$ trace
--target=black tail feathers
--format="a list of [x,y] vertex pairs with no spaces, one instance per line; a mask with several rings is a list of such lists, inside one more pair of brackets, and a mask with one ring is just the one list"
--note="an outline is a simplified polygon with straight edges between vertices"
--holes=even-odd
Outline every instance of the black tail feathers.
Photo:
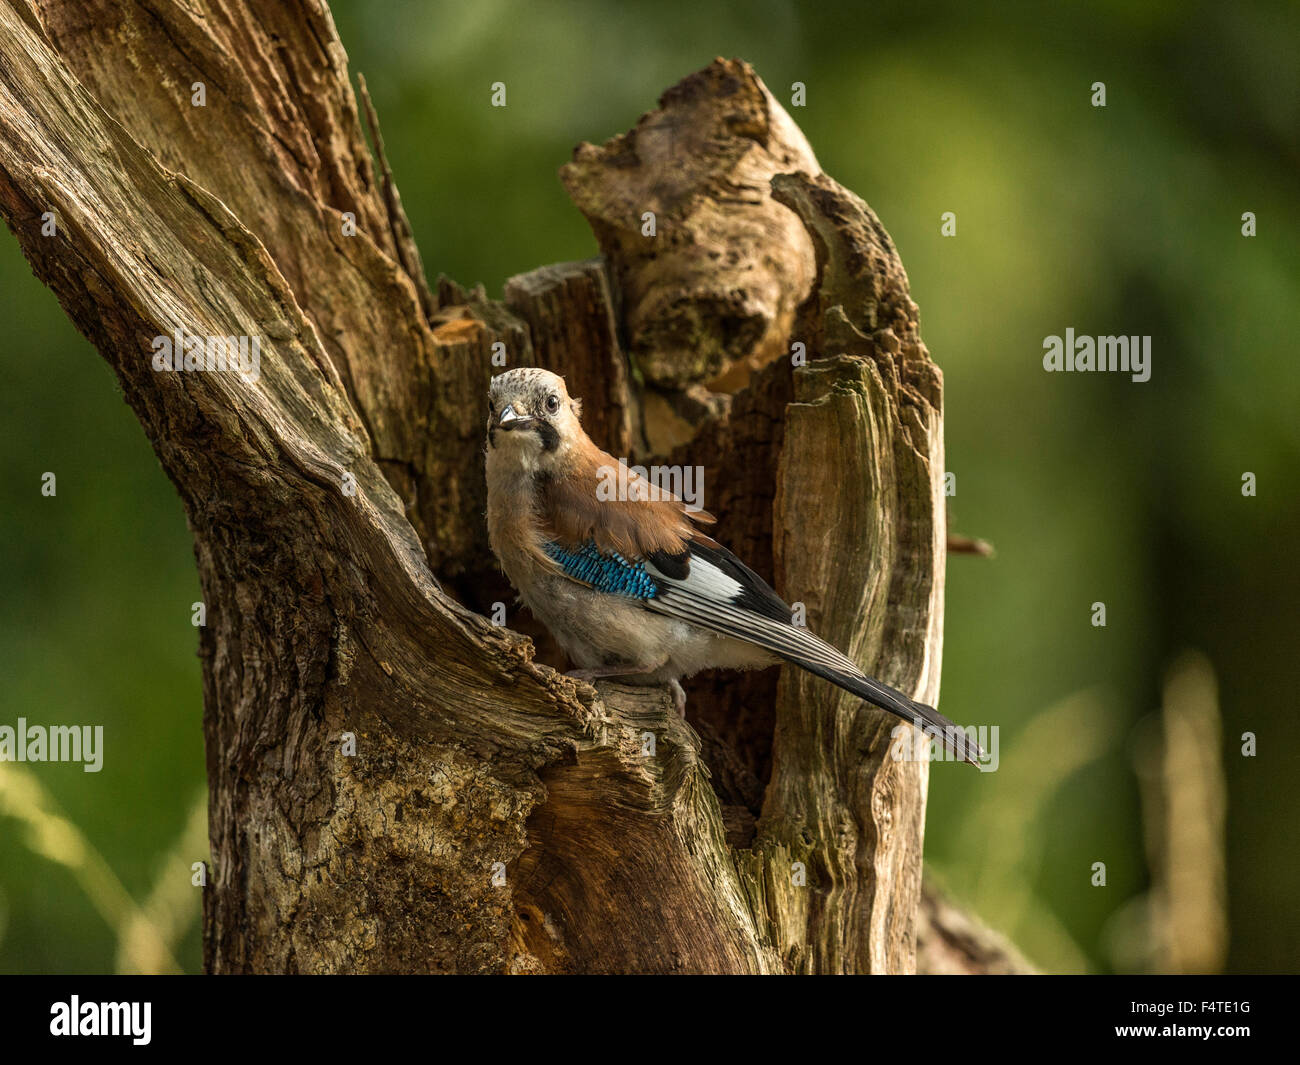
[[796,665],[860,697],[869,703],[894,715],[908,723],[932,730],[942,738],[945,747],[957,757],[969,764],[979,767],[985,754],[975,739],[932,707],[909,698],[902,693],[869,677],[859,676],[812,661],[789,658]]

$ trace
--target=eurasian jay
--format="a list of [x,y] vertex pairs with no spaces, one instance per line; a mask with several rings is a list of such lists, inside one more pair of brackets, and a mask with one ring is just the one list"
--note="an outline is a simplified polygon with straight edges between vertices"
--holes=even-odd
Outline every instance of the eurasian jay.
[[[980,749],[935,710],[864,674],[851,660],[807,630],[792,623],[792,610],[774,590],[723,546],[695,527],[716,520],[704,511],[692,512],[681,499],[652,485],[595,445],[580,425],[580,401],[569,396],[563,378],[539,368],[521,368],[495,375],[490,386],[487,436],[488,531],[492,550],[521,598],[579,668],[570,675],[585,680],[614,676],[635,683],[669,683],[680,713],[686,700],[678,679],[711,668],[755,669],[786,660],[909,722],[934,728],[960,757],[975,765]],[[629,498],[603,498],[596,488],[614,473]]]

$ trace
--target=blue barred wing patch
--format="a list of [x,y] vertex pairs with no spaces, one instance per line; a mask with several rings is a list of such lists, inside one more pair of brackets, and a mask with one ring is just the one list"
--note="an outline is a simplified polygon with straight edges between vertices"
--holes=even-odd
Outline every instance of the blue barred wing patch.
[[598,551],[593,541],[589,541],[576,548],[565,547],[553,542],[543,543],[543,549],[548,556],[558,563],[567,575],[603,592],[643,600],[655,598],[658,591],[655,581],[646,571],[643,562],[630,562],[616,552],[604,553]]

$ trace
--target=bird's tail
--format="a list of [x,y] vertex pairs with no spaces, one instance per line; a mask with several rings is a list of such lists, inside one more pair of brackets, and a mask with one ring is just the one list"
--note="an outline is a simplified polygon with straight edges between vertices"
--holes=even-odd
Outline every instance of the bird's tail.
[[816,661],[805,660],[782,654],[787,660],[911,724],[929,728],[940,735],[946,748],[963,761],[978,767],[984,754],[978,743],[961,728],[930,706],[911,699],[894,689],[860,673],[837,669]]
[[805,628],[794,626],[779,617],[761,614],[736,603],[720,602],[690,588],[687,584],[665,579],[671,587],[643,603],[647,609],[681,619],[713,632],[747,641],[774,653],[783,659],[829,681],[910,724],[927,726],[941,735],[946,748],[964,761],[978,767],[985,752],[965,732],[930,706],[914,701],[902,693],[867,676],[846,656]]

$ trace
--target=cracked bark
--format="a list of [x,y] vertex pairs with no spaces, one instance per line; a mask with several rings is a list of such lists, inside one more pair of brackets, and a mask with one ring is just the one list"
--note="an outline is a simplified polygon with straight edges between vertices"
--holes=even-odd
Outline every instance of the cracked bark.
[[[580,147],[564,178],[601,242],[601,259],[542,268],[509,282],[503,303],[444,279],[430,292],[368,108],[381,173],[372,164],[335,26],[324,4],[10,0],[0,3],[0,208],[37,274],[108,362],[186,507],[208,614],[201,636],[212,872],[204,897],[204,964],[210,972],[754,972],[909,971],[915,966],[926,768],[888,759],[886,720],[802,673],[703,678],[692,687],[691,724],[677,718],[663,692],[565,679],[553,648],[481,616],[510,595],[485,545],[481,439],[493,349],[564,372],[602,445],[641,458],[652,448],[703,466],[728,539],[827,635],[888,681],[933,702],[939,686],[944,550],[940,376],[920,341],[901,263],[868,207],[822,174],[794,124],[744,63],[719,61],[673,88],[633,132],[603,148]],[[180,327],[193,336],[259,336],[262,374],[155,372],[150,340]],[[659,245],[639,244],[642,210],[658,210]],[[802,340],[808,367],[777,357]],[[57,236],[40,234],[45,211],[57,212]],[[190,105],[201,81],[207,106]]]

